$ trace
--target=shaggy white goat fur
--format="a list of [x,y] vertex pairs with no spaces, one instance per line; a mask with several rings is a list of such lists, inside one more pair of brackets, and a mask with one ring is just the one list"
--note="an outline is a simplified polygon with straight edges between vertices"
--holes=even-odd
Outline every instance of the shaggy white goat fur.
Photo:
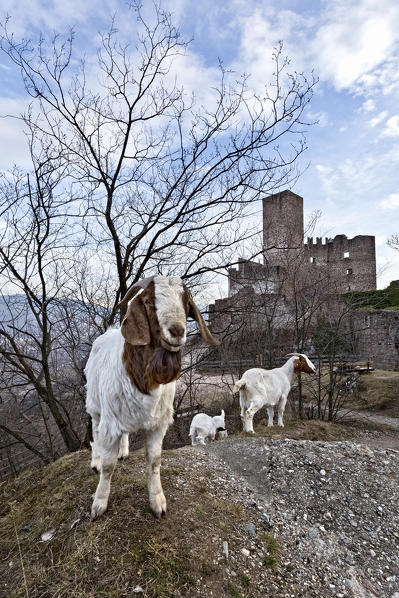
[[[224,438],[228,435],[225,429],[225,414],[224,410],[221,410],[221,415],[212,417],[204,413],[196,414],[191,422],[189,436],[191,437],[192,445],[200,444],[205,445],[207,442],[215,440],[216,434],[220,438]],[[219,427],[223,429],[218,432]]]
[[[128,456],[128,433],[144,429],[150,504],[153,511],[158,517],[166,512],[166,500],[161,486],[160,473],[162,442],[167,429],[173,420],[173,403],[176,381],[160,384],[145,394],[133,384],[128,374],[122,357],[127,336],[122,335],[121,328],[109,330],[94,341],[85,370],[87,381],[87,391],[86,408],[92,418],[93,434],[91,468],[101,472],[100,479],[95,495],[92,508],[92,518],[100,516],[107,508],[110,489],[111,476],[118,457],[123,458]],[[169,353],[180,351],[186,340],[186,310],[197,320],[201,334],[207,343],[218,344],[209,332],[198,310],[185,288],[180,278],[167,278],[159,276],[153,278],[155,295],[155,311],[159,326],[159,336],[163,347],[166,340]],[[141,288],[134,296],[129,305],[127,316],[130,328],[129,313],[137,313],[144,308],[142,303],[149,303],[150,299],[138,296],[144,292]],[[139,341],[129,340],[130,345],[135,345],[140,352],[149,341],[143,340],[138,336]]]
[[253,417],[263,406],[267,405],[268,417],[268,426],[273,427],[274,407],[278,404],[278,425],[283,427],[283,416],[288,395],[290,391],[292,383],[295,377],[295,369],[297,369],[297,373],[304,371],[308,373],[315,373],[315,366],[305,354],[296,354],[289,359],[282,367],[269,370],[258,368],[254,368],[246,371],[243,376],[234,386],[233,392],[240,392],[240,397],[241,417],[244,431],[254,433],[253,424]]

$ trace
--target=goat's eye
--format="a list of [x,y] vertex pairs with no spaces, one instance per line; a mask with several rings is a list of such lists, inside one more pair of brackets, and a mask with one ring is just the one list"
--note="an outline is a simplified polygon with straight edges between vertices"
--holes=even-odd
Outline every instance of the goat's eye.
[[146,305],[151,306],[152,304],[151,300],[147,299],[146,298],[145,303]]

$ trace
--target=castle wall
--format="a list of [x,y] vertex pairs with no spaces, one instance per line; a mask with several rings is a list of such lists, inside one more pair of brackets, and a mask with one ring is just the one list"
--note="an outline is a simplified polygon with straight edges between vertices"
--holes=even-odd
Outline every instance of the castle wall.
[[326,238],[324,244],[321,238],[317,238],[315,243],[312,238],[308,238],[305,249],[309,266],[315,269],[321,266],[327,266],[331,291],[339,293],[353,291],[376,290],[376,282],[375,238],[371,236],[359,235],[350,240],[344,235],[338,235],[333,239]]
[[228,296],[231,297],[246,287],[251,287],[256,294],[275,293],[279,291],[280,286],[281,272],[279,267],[270,267],[251,261],[243,259],[239,260],[238,269],[228,268]]
[[359,311],[351,313],[351,326],[357,342],[357,351],[367,359],[374,362],[374,367],[382,369],[399,371],[399,310],[370,310],[368,311]]

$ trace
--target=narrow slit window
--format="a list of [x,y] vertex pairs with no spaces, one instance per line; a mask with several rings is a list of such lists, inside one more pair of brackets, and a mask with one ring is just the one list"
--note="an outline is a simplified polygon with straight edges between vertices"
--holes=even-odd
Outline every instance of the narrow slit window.
[[351,275],[353,272],[354,271],[350,268],[349,267],[346,271],[347,276],[348,275]]
[[314,257],[310,257],[310,263],[315,263],[316,262],[316,258]]
[[349,258],[350,254],[349,255],[349,251],[345,251],[347,252],[344,252],[343,257],[345,258]]

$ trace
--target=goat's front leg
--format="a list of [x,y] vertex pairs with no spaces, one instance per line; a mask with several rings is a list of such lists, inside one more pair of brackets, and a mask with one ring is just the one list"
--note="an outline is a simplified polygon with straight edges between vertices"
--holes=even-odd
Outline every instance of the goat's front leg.
[[99,473],[101,468],[101,457],[100,459],[101,448],[99,442],[99,435],[98,431],[100,419],[99,415],[92,415],[92,427],[93,441],[90,443],[92,451],[91,466],[92,470],[96,473]]
[[123,460],[128,458],[129,454],[129,437],[128,433],[123,433],[120,440],[118,456],[118,460]]
[[107,509],[110,490],[111,479],[117,460],[120,438],[113,439],[111,440],[100,434],[101,460],[101,471],[100,478],[93,501],[91,512],[91,518],[94,519],[102,515]]
[[269,406],[267,407],[268,419],[268,427],[273,427],[274,409],[274,407],[273,406]]
[[257,410],[253,407],[248,407],[250,408],[245,409],[244,414],[242,418],[243,427],[243,431],[246,432],[255,434],[253,427],[253,418]]
[[147,475],[150,505],[154,515],[158,518],[166,514],[166,500],[163,491],[160,478],[161,458],[162,446],[163,440],[167,427],[161,427],[153,430],[147,430],[145,434],[145,446],[147,466]]

